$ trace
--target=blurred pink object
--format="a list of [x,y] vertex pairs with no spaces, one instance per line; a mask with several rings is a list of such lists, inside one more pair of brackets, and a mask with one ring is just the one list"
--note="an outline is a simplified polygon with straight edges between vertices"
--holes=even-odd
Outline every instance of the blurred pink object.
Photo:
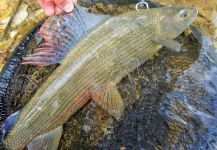
[[65,12],[69,13],[70,12],[74,9],[74,4],[72,4],[77,2],[77,0],[38,0],[38,1],[40,5],[44,10],[46,15],[50,16],[54,15],[58,15]]

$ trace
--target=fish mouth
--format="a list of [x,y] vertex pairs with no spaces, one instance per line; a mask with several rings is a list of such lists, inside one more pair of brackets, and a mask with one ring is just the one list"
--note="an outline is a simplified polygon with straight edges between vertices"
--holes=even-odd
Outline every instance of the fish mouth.
[[186,24],[187,26],[186,27],[191,25],[196,19],[198,15],[198,13],[199,13],[197,8],[193,7],[186,7],[182,10],[187,10],[189,13],[188,17],[186,18],[188,23]]
[[198,12],[199,13],[197,8],[193,7],[191,8],[192,10],[192,14],[194,14],[194,18],[196,18],[198,16]]
[[192,26],[192,24],[196,19],[198,15],[199,12],[197,8],[193,7],[191,8],[192,16],[191,22],[190,26]]

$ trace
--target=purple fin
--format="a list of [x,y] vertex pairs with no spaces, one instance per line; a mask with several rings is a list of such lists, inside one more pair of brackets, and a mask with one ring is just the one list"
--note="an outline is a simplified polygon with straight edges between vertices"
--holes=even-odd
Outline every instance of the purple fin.
[[2,139],[4,139],[6,135],[7,135],[10,130],[14,125],[17,121],[18,118],[20,114],[20,111],[18,111],[14,113],[8,117],[2,125],[1,127],[2,129],[2,136],[3,134]]
[[29,64],[41,66],[46,66],[52,64],[61,63],[61,61],[67,54],[83,37],[87,35],[90,30],[96,25],[109,17],[105,15],[100,15],[92,14],[87,12],[78,6],[76,4],[74,10],[72,13],[59,16],[53,16],[48,18],[42,26],[38,33],[38,36],[43,38],[44,39],[44,43],[40,44],[38,48],[34,50],[33,54],[28,55],[24,57],[23,58],[22,64]]

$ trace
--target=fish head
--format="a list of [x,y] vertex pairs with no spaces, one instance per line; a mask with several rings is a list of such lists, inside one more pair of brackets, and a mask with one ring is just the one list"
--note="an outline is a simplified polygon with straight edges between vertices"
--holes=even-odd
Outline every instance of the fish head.
[[161,11],[158,11],[159,15],[159,21],[156,25],[157,36],[162,39],[173,39],[180,35],[183,31],[191,25],[196,18],[198,13],[198,11],[196,8],[184,7],[165,7],[161,8]]

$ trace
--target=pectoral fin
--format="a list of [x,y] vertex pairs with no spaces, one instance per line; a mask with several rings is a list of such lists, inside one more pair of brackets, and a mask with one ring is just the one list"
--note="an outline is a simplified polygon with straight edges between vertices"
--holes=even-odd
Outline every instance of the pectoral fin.
[[192,32],[194,36],[198,41],[202,46],[203,40],[203,33],[196,27],[192,25],[191,26]]
[[171,39],[167,39],[163,40],[156,38],[155,38],[152,40],[159,44],[168,48],[177,52],[180,52],[181,47],[180,43],[179,43],[176,41]]
[[108,86],[104,86],[99,89],[92,92],[92,99],[105,110],[111,115],[117,119],[118,121],[122,115],[124,111],[124,104],[120,94],[117,89],[117,88],[111,85],[106,85]]
[[63,127],[61,126],[45,134],[41,135],[37,137],[27,145],[28,150],[57,150],[59,143],[62,133]]

